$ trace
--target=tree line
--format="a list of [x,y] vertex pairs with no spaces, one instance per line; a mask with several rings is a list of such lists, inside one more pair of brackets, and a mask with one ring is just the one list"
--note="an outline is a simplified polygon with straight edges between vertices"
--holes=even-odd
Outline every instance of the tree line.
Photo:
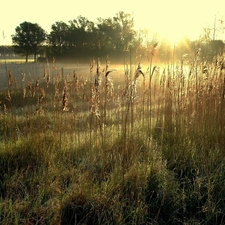
[[192,41],[186,38],[172,46],[166,41],[154,35],[150,40],[146,30],[135,30],[134,25],[134,19],[130,14],[120,11],[114,17],[105,19],[99,17],[95,23],[82,16],[78,16],[77,18],[66,23],[62,21],[55,22],[51,27],[50,33],[48,33],[41,28],[37,23],[32,23],[25,21],[15,28],[15,34],[12,35],[13,49],[15,53],[25,57],[27,62],[29,56],[33,54],[35,61],[38,54],[49,58],[54,57],[59,59],[62,58],[78,58],[94,56],[102,56],[108,54],[115,56],[122,56],[127,52],[146,59],[154,53],[159,60],[164,61],[169,59],[175,55],[178,59],[187,54],[192,55],[198,50],[200,49],[207,60],[212,60],[215,55],[223,53],[224,43],[222,40],[212,40],[209,36],[209,30],[203,30],[203,34],[198,40]]

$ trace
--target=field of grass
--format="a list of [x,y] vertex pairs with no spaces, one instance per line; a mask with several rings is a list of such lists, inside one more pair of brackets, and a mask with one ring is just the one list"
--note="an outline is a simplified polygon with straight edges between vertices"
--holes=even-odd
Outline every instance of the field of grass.
[[[134,66],[131,71],[129,64],[116,67],[110,63],[108,58],[99,60],[90,60],[84,70],[72,70],[62,76],[62,69],[53,64],[43,65],[42,72],[37,78],[32,79],[24,73],[14,74],[9,72],[5,88],[0,93],[0,220],[0,224],[80,224],[116,224],[135,224],[139,225],[154,224],[225,224],[225,218],[225,106],[225,63],[221,57],[212,63],[201,62],[197,53],[189,62],[182,60],[178,63],[156,66],[151,61],[147,64]],[[16,86],[14,76],[18,76]]]
[[[0,64],[4,64],[7,63],[5,64],[11,63],[20,64],[25,62],[25,59],[19,58],[4,58],[6,59],[0,58]],[[34,59],[28,59],[28,63],[34,62]]]

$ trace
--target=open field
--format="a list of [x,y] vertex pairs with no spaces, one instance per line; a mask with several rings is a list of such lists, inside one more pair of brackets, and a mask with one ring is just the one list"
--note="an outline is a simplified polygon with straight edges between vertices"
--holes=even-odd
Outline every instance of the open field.
[[[0,64],[3,64],[7,63],[5,64],[15,63],[20,64],[25,62],[25,59],[15,58],[14,59],[10,58],[9,60],[9,58],[3,59],[5,58],[0,58]],[[28,63],[33,62],[34,62],[34,59],[28,59]]]
[[0,69],[1,83],[0,102],[1,106],[0,121],[0,224],[140,224],[225,224],[225,172],[224,164],[225,154],[225,85],[224,81],[225,71],[223,58],[218,58],[217,64],[201,62],[196,54],[190,64],[181,63],[156,66],[152,63],[140,65],[121,65],[110,63],[108,59],[92,60],[86,64],[75,63],[71,64],[50,63],[46,64],[7,64],[7,70],[2,63]]

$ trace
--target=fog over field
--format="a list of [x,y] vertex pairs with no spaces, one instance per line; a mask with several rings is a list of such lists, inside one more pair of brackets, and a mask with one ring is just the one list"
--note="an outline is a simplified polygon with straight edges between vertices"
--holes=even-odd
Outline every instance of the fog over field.
[[[82,63],[76,62],[73,63],[69,62],[51,63],[36,63],[32,62],[28,63],[23,63],[19,61],[15,62],[7,62],[1,61],[0,64],[0,88],[1,90],[8,87],[8,80],[9,72],[11,72],[13,76],[16,80],[17,82],[18,88],[22,86],[21,85],[22,74],[26,74],[26,80],[29,81],[34,82],[38,77],[41,81],[39,82],[44,81],[44,70],[49,70],[51,74],[51,78],[54,78],[57,74],[58,72],[62,74],[62,76],[73,75],[74,71],[78,74],[85,77],[90,75],[90,67],[89,62],[87,59],[87,63],[81,62]],[[123,76],[124,72],[124,66],[121,62],[121,64],[116,63],[118,64],[112,64],[110,65],[110,69],[114,69],[115,70],[114,75],[119,75]],[[105,65],[106,67],[104,60],[101,64],[101,70],[104,70]],[[91,75],[95,75],[96,70],[95,72],[94,70]],[[135,66],[135,65],[131,66],[134,70]]]

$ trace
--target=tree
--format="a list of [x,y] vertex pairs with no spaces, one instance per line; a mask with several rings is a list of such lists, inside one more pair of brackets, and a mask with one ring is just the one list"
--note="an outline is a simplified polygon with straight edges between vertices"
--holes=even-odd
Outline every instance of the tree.
[[100,42],[102,46],[110,46],[114,50],[126,50],[130,48],[134,43],[136,33],[134,30],[134,25],[132,16],[121,11],[121,12],[117,13],[115,17],[106,19],[98,18],[98,22],[97,26],[98,26]]
[[46,32],[36,23],[34,24],[30,22],[25,21],[15,28],[16,33],[12,36],[12,41],[14,45],[15,43],[14,48],[15,52],[26,57],[26,63],[28,60],[28,56],[32,54],[34,55],[34,59],[36,62],[36,58],[39,48],[39,47],[46,39]]
[[110,18],[106,19],[98,18],[98,36],[97,34],[98,40],[98,44],[100,49],[109,50],[110,50],[116,49],[117,45],[116,47],[115,41],[117,37],[119,34],[116,33],[114,29],[113,20]]
[[75,19],[71,21],[69,21],[70,25],[69,30],[70,31],[69,34],[68,39],[72,47],[73,46],[74,46],[76,50],[86,49],[87,48],[90,50],[94,48],[96,43],[96,29],[94,23],[90,21],[86,18],[81,16],[78,16],[77,19]]
[[53,24],[51,28],[52,30],[48,36],[49,43],[51,46],[52,50],[52,54],[55,56],[60,56],[65,52],[67,52],[67,49],[69,45],[68,40],[69,31],[69,27],[65,22],[59,21],[54,24]]
[[124,50],[128,49],[132,46],[133,47],[135,39],[136,33],[136,32],[134,29],[134,23],[133,18],[131,14],[127,14],[122,11],[118,12],[114,18],[113,16],[115,30],[118,35],[118,40],[117,38],[118,44],[118,48],[122,50]]
[[52,29],[48,37],[49,49],[52,51],[48,53],[60,58],[62,57],[75,56],[84,56],[95,53],[98,54],[104,54],[110,51],[119,52],[133,48],[136,43],[135,40],[136,33],[134,30],[134,24],[132,16],[123,12],[118,12],[115,17],[106,19],[99,18],[97,25],[93,22],[82,16],[78,16],[75,20],[71,20],[67,23],[61,21],[56,23],[52,25]]
[[218,39],[217,35],[221,36],[219,37],[221,38],[222,33],[223,34],[225,29],[224,24],[224,20],[222,19],[217,19],[217,17],[215,16],[213,28],[212,29],[213,33],[212,40],[214,40]]

